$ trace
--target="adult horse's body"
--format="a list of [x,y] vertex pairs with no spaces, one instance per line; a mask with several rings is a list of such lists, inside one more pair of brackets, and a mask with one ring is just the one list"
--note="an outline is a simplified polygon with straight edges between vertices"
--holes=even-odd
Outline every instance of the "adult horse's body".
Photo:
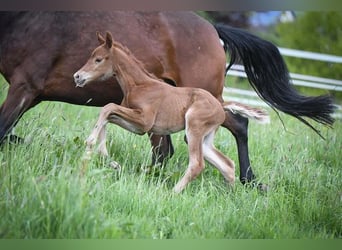
[[[26,111],[42,101],[59,101],[82,105],[103,106],[109,102],[120,103],[122,99],[122,93],[117,83],[109,82],[99,87],[95,84],[82,88],[74,88],[73,74],[86,60],[96,43],[93,38],[96,31],[108,30],[122,43],[126,45],[145,65],[148,70],[172,85],[183,86],[185,82],[207,90],[222,102],[222,93],[225,74],[225,54],[218,37],[225,41],[225,46],[231,53],[233,59],[241,57],[251,84],[268,104],[297,118],[308,117],[327,125],[333,122],[330,116],[332,109],[331,100],[326,97],[305,97],[298,95],[289,83],[287,68],[275,46],[243,31],[223,26],[214,26],[191,12],[107,12],[103,13],[93,12],[89,13],[77,12],[42,12],[2,13],[0,15],[0,71],[10,85],[7,97],[0,109],[0,142]],[[237,141],[240,167],[240,180],[244,183],[254,179],[248,156],[247,133],[248,120],[238,115],[230,114],[224,124],[233,134]],[[153,161],[161,160],[173,151],[169,136],[153,136],[151,140],[155,150]]]

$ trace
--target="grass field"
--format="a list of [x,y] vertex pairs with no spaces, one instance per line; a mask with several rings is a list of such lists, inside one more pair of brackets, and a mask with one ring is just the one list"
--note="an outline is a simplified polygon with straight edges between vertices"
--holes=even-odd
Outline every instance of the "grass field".
[[[217,170],[208,165],[202,175],[188,186],[183,193],[176,195],[172,192],[172,187],[186,168],[188,156],[182,133],[172,135],[176,153],[162,169],[148,174],[141,170],[150,163],[151,153],[147,136],[136,136],[114,126],[108,126],[111,158],[107,160],[94,156],[83,175],[80,160],[84,151],[84,142],[97,118],[99,109],[50,102],[41,104],[24,115],[15,130],[16,134],[25,138],[25,142],[16,146],[6,142],[0,150],[0,238],[146,238],[150,239],[181,238],[191,239],[206,238],[274,238],[278,239],[301,238],[342,238],[342,178],[341,173],[342,125],[340,120],[336,122],[333,130],[318,126],[327,140],[323,140],[308,128],[288,116],[282,115],[286,130],[272,110],[272,124],[263,126],[250,122],[250,156],[254,170],[260,181],[269,185],[269,192],[262,194],[255,189],[243,187],[239,182],[229,190]],[[238,163],[235,141],[228,131],[220,129],[215,140],[216,146]],[[121,163],[121,170],[115,170],[109,167],[110,159]],[[1,103],[6,92],[2,87],[0,95]]]

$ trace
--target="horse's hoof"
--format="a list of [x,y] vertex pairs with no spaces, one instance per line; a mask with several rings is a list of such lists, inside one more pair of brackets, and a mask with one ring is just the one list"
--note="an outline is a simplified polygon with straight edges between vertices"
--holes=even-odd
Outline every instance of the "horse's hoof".
[[109,166],[113,169],[117,171],[121,170],[121,166],[118,162],[114,161],[111,161],[109,164]]
[[265,184],[261,183],[259,183],[257,184],[257,188],[261,193],[265,193],[265,194],[269,192],[270,190],[269,186]]
[[243,184],[244,186],[250,188],[256,188],[259,192],[264,194],[268,193],[270,189],[268,185],[254,181],[250,181],[252,182],[244,183]]
[[4,139],[4,141],[7,141],[13,144],[19,144],[24,143],[25,140],[22,138],[18,136],[11,134],[9,135],[7,135]]

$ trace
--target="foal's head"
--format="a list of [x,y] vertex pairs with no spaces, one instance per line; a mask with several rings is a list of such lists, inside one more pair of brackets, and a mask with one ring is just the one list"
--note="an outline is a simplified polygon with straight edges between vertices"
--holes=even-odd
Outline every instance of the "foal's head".
[[98,40],[100,44],[92,53],[85,65],[74,74],[74,80],[77,87],[83,87],[87,84],[93,81],[106,80],[110,78],[115,75],[112,65],[112,54],[111,52],[113,44],[113,39],[110,33],[106,31],[106,37],[104,38],[101,34],[97,33]]

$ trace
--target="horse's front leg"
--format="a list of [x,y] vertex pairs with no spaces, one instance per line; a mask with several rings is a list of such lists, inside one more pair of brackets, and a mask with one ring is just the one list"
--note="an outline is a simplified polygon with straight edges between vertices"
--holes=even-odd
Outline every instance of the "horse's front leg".
[[152,133],[149,133],[149,136],[152,147],[152,165],[162,164],[166,159],[171,157],[174,153],[174,149],[172,144],[171,137],[170,135],[156,135]]
[[[7,97],[3,104],[1,105],[0,110],[0,144],[4,141],[6,137],[10,132],[25,112],[40,102],[37,97],[40,95],[39,91],[32,88],[30,84],[24,79],[18,79],[17,82],[15,78],[11,84],[8,91]],[[15,142],[19,142],[24,140],[11,134],[8,138]]]

